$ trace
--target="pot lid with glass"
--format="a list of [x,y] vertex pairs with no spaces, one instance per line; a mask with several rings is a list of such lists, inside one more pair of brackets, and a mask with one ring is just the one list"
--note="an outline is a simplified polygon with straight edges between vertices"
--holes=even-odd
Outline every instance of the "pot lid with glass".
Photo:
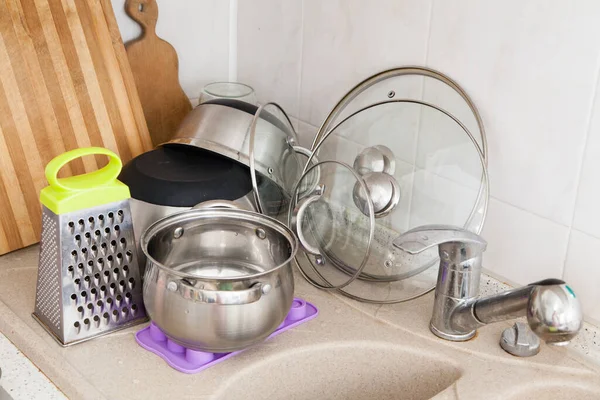
[[[488,182],[485,152],[486,144],[484,130],[478,112],[464,91],[446,76],[425,68],[407,67],[383,72],[365,80],[344,97],[324,122],[314,140],[312,150],[322,160],[335,160],[341,165],[349,166],[360,177],[348,188],[348,179],[339,179],[341,172],[334,173],[326,162],[304,167],[304,174],[289,208],[289,222],[306,219],[297,230],[299,236],[310,237],[311,242],[297,258],[298,265],[303,274],[313,285],[327,289],[333,289],[358,300],[377,303],[393,303],[411,299],[433,290],[436,280],[437,252],[425,252],[413,257],[396,247],[393,242],[400,234],[418,226],[435,223],[462,226],[477,233],[481,231],[487,210],[488,196]],[[356,224],[344,227],[349,215],[363,214],[365,220],[371,218],[374,224]],[[322,220],[333,221],[334,231],[324,233],[317,227]],[[322,191],[311,196],[302,193],[301,188],[316,186]],[[357,248],[360,255],[350,256],[348,242]],[[445,104],[453,113],[437,104]]]

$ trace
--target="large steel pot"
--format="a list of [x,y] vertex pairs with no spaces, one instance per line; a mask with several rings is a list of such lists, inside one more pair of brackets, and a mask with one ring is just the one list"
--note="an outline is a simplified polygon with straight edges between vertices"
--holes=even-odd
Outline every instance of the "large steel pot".
[[191,210],[169,216],[155,223],[144,232],[141,239],[142,250],[147,258],[143,293],[146,310],[153,322],[174,342],[195,350],[220,353],[240,350],[263,341],[283,322],[292,304],[294,289],[291,261],[297,252],[298,242],[293,233],[279,221],[250,211],[234,209],[210,208]]
[[[209,150],[235,160],[248,167],[253,167],[256,172],[282,188],[289,190],[300,176],[301,169],[294,167],[296,152],[308,158],[312,153],[307,149],[297,145],[298,138],[287,115],[280,107],[270,102],[271,107],[264,109],[242,101],[227,99],[215,99],[197,106],[184,119],[168,144],[183,144]],[[250,148],[252,127],[258,132],[252,149]],[[251,154],[252,152],[254,161],[251,166]]]

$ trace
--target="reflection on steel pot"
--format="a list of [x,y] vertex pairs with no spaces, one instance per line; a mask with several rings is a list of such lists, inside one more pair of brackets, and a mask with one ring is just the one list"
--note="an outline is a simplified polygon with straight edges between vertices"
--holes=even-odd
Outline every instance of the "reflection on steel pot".
[[291,262],[298,249],[297,239],[285,225],[274,219],[246,210],[214,208],[192,210],[172,215],[155,223],[144,232],[141,242],[147,261],[144,285],[144,300],[147,312],[155,324],[174,342],[195,350],[220,353],[240,350],[263,341],[284,321],[293,300],[294,285]]

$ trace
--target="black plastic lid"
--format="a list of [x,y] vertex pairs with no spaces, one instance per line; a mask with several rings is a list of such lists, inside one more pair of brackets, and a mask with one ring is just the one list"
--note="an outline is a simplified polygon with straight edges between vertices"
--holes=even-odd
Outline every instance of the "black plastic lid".
[[154,150],[142,154],[133,159],[124,166],[118,179],[129,186],[132,198],[152,204],[179,207],[191,207],[201,202],[211,200],[235,200],[246,196],[252,189],[250,174],[248,167],[226,157],[210,151],[192,146],[180,144],[166,144]]

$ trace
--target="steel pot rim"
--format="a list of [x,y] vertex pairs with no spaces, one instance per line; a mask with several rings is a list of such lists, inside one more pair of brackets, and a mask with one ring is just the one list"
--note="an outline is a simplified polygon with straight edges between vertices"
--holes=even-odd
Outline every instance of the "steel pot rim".
[[[286,266],[290,265],[295,257],[299,248],[298,239],[291,230],[285,224],[271,217],[251,211],[238,209],[216,208],[208,208],[204,209],[192,209],[172,214],[157,221],[148,227],[143,233],[140,240],[142,251],[147,258],[146,262],[156,266],[160,269],[181,278],[189,278],[205,280],[231,281],[236,281],[260,278],[273,273]],[[272,268],[262,272],[250,275],[226,277],[221,277],[217,278],[180,272],[158,261],[150,255],[147,248],[150,240],[153,237],[161,230],[176,224],[181,221],[189,219],[211,219],[217,217],[235,220],[240,220],[256,224],[257,229],[261,227],[260,225],[269,227],[285,237],[290,245],[290,253],[286,260]]]

